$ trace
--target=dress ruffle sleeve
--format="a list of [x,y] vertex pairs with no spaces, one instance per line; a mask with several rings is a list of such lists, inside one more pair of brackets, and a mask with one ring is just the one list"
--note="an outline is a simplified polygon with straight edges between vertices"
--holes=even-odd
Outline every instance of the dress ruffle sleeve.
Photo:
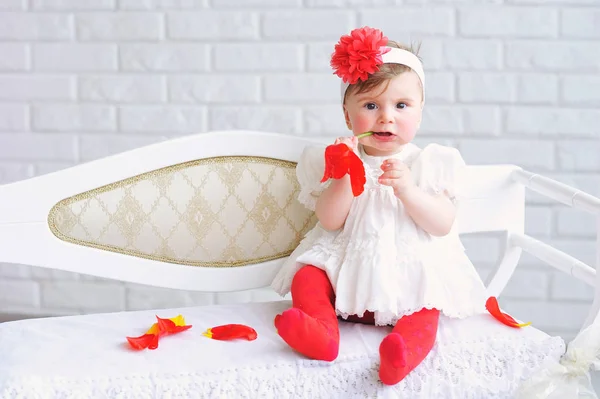
[[461,196],[466,166],[465,162],[457,149],[436,144],[430,144],[423,149],[413,165],[412,172],[416,182],[421,189],[431,194],[445,193],[451,199],[455,202],[460,200]]
[[325,146],[307,146],[302,153],[296,167],[296,174],[300,187],[300,191],[298,195],[298,201],[308,209],[314,211],[316,206],[316,202],[321,193],[330,183],[330,181],[320,183],[324,173],[325,163],[324,154],[325,150]]

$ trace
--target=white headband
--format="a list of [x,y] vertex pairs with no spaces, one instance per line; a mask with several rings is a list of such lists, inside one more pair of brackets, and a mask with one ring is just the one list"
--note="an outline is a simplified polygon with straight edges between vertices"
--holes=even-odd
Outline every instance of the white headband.
[[[384,47],[391,50],[382,55],[382,59],[383,63],[392,63],[404,65],[409,67],[417,74],[420,79],[424,93],[425,82],[422,64],[418,57],[409,51],[393,47]],[[342,79],[341,86],[341,100],[343,102],[346,91],[349,86],[349,83],[345,83]]]

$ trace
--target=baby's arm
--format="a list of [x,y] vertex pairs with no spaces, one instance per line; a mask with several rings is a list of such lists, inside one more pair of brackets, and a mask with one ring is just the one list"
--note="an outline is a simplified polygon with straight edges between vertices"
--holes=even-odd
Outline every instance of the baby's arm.
[[[347,173],[342,179],[332,179],[331,183],[327,189],[323,191],[317,201],[315,212],[318,219],[324,229],[332,231],[339,229],[344,225],[354,197],[353,195],[350,177]],[[349,137],[340,137],[336,139],[334,144],[343,143],[356,152],[358,143],[358,139],[354,136]]]
[[315,212],[318,219],[323,228],[327,230],[337,230],[343,226],[349,212],[353,199],[353,195],[349,175],[345,175],[343,178],[332,180],[330,185],[323,191],[317,200]]
[[411,217],[417,225],[430,234],[434,236],[443,236],[449,233],[455,220],[456,212],[455,206],[445,194],[432,195],[423,191],[418,186],[414,186],[398,196],[403,203],[405,210]]
[[436,236],[443,236],[449,233],[455,218],[455,206],[445,194],[432,195],[423,190],[414,182],[410,169],[402,162],[393,159],[389,159],[383,162],[381,167],[384,172],[379,179],[379,183],[392,187],[397,198],[402,201],[405,210],[418,226],[430,234]]

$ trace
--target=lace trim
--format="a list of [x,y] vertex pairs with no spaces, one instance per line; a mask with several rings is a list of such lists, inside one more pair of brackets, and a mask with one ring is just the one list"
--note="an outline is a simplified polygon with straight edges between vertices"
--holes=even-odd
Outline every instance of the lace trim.
[[483,306],[478,308],[473,306],[463,312],[457,311],[449,312],[438,305],[430,304],[426,304],[417,308],[411,309],[406,309],[402,312],[397,314],[391,311],[387,311],[375,310],[385,307],[382,305],[367,309],[363,312],[354,312],[347,309],[344,311],[338,308],[336,311],[337,315],[346,320],[351,316],[363,317],[365,312],[370,312],[374,313],[375,319],[375,325],[380,326],[394,326],[402,317],[410,315],[424,309],[433,310],[431,309],[436,309],[440,310],[440,313],[448,317],[456,319],[464,319],[483,312]]
[[233,367],[208,373],[154,374],[143,374],[115,377],[74,380],[66,378],[42,379],[35,377],[0,381],[0,396],[4,399],[45,398],[76,399],[84,397],[126,397],[130,399],[156,397],[195,397],[199,398],[272,397],[282,398],[303,397],[345,398],[358,396],[365,397],[379,397],[390,394],[417,399],[442,398],[512,398],[521,383],[545,363],[548,357],[558,359],[564,351],[564,343],[558,336],[539,342],[524,340],[482,340],[454,345],[435,346],[430,355],[410,374],[396,386],[388,387],[382,385],[378,379],[379,359],[374,357],[358,356],[339,358],[333,363],[298,359],[299,362],[240,368]]
[[318,198],[322,192],[330,185],[331,180],[321,183],[319,182],[318,186],[314,187],[305,187],[301,188],[297,198],[299,202],[305,206],[308,210],[314,211],[316,207],[316,203]]

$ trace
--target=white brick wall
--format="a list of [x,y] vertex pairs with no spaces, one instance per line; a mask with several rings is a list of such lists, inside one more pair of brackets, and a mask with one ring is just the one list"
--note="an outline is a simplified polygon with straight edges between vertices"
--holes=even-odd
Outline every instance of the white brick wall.
[[[337,37],[364,23],[382,28],[392,40],[420,42],[429,84],[425,118],[417,144],[433,141],[458,146],[468,163],[514,162],[600,196],[600,2],[594,0],[239,0],[1,0],[0,5],[0,182],[14,181],[173,137],[213,129],[246,128],[314,136],[346,133],[338,101],[338,81],[329,68],[329,57]],[[157,289],[24,266],[0,265],[0,312],[65,314],[271,299],[261,291],[223,295]],[[526,255],[502,299],[510,311],[550,331],[570,337],[583,319],[592,297],[592,290],[545,267]],[[536,194],[528,194],[527,232],[594,264],[595,224],[587,216],[554,204]],[[484,276],[501,250],[495,237],[466,238],[465,245]]]

